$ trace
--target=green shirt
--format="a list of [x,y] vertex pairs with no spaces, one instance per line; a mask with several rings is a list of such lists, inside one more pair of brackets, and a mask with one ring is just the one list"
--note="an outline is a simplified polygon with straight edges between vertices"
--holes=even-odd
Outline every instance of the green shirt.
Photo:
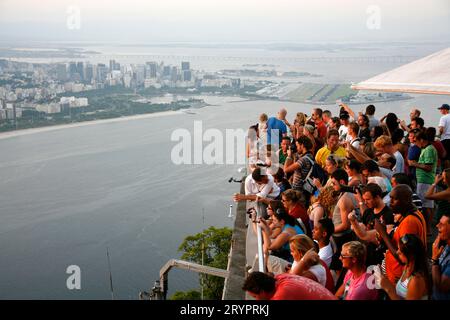
[[287,152],[285,155],[283,152],[281,148],[280,147],[279,154],[279,164],[284,165],[285,162],[287,157]]
[[419,183],[429,184],[433,184],[435,179],[436,169],[438,158],[436,149],[430,144],[426,148],[422,149],[418,162],[420,164],[425,164],[432,165],[432,170],[429,172],[419,168],[416,169],[416,175],[418,184]]

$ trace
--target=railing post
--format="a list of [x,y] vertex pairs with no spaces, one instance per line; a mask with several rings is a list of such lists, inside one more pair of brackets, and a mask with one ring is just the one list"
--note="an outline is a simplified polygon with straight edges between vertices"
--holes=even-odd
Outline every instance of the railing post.
[[163,274],[160,279],[160,284],[162,284],[161,288],[161,292],[162,298],[163,300],[167,300],[168,284],[168,272],[167,272]]
[[[258,271],[263,272],[265,272],[264,261],[263,240],[262,235],[262,231],[261,227],[258,222],[257,227],[257,235],[258,255]],[[260,218],[262,217],[262,207],[261,203],[256,203],[256,207],[257,217]]]

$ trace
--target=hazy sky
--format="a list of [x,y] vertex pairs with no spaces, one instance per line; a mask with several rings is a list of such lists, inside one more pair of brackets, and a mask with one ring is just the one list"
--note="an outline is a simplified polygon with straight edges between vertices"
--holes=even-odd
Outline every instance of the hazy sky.
[[[388,41],[441,40],[450,41],[450,0],[193,0],[16,0],[0,0],[0,40],[21,39],[25,40],[108,41],[149,43],[153,41],[222,42],[271,42]],[[80,10],[80,28],[76,27],[76,11],[70,11],[71,5]],[[375,11],[367,11],[371,6],[375,6]],[[68,21],[73,29],[67,27]],[[372,28],[367,27],[368,20]]]

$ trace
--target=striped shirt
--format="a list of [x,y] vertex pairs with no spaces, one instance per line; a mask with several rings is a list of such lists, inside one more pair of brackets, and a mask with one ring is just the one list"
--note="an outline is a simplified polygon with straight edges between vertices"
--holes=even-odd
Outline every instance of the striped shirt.
[[292,185],[293,189],[302,191],[303,189],[303,183],[307,176],[312,166],[312,162],[305,157],[309,157],[309,159],[314,159],[311,153],[307,151],[307,153],[302,156],[302,157],[298,159],[296,163],[300,166],[299,168],[295,170],[293,178],[293,183]]

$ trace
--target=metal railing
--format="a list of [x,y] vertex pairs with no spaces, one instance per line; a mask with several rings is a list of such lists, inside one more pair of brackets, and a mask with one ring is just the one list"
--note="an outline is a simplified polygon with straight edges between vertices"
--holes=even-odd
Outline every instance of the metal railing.
[[[258,262],[258,271],[264,272],[265,270],[264,260],[263,239],[262,231],[261,227],[258,222],[257,225],[257,242]],[[256,208],[255,206],[257,219],[261,218],[263,216],[264,208],[260,202],[256,202]]]
[[142,300],[146,299],[155,300],[167,300],[168,284],[168,274],[172,268],[177,268],[191,271],[199,273],[211,275],[220,277],[227,278],[229,274],[227,270],[220,269],[212,267],[206,266],[191,262],[180,260],[174,259],[170,259],[160,270],[160,277],[159,281],[156,281],[155,284],[150,293],[146,292],[140,292],[139,297]]

